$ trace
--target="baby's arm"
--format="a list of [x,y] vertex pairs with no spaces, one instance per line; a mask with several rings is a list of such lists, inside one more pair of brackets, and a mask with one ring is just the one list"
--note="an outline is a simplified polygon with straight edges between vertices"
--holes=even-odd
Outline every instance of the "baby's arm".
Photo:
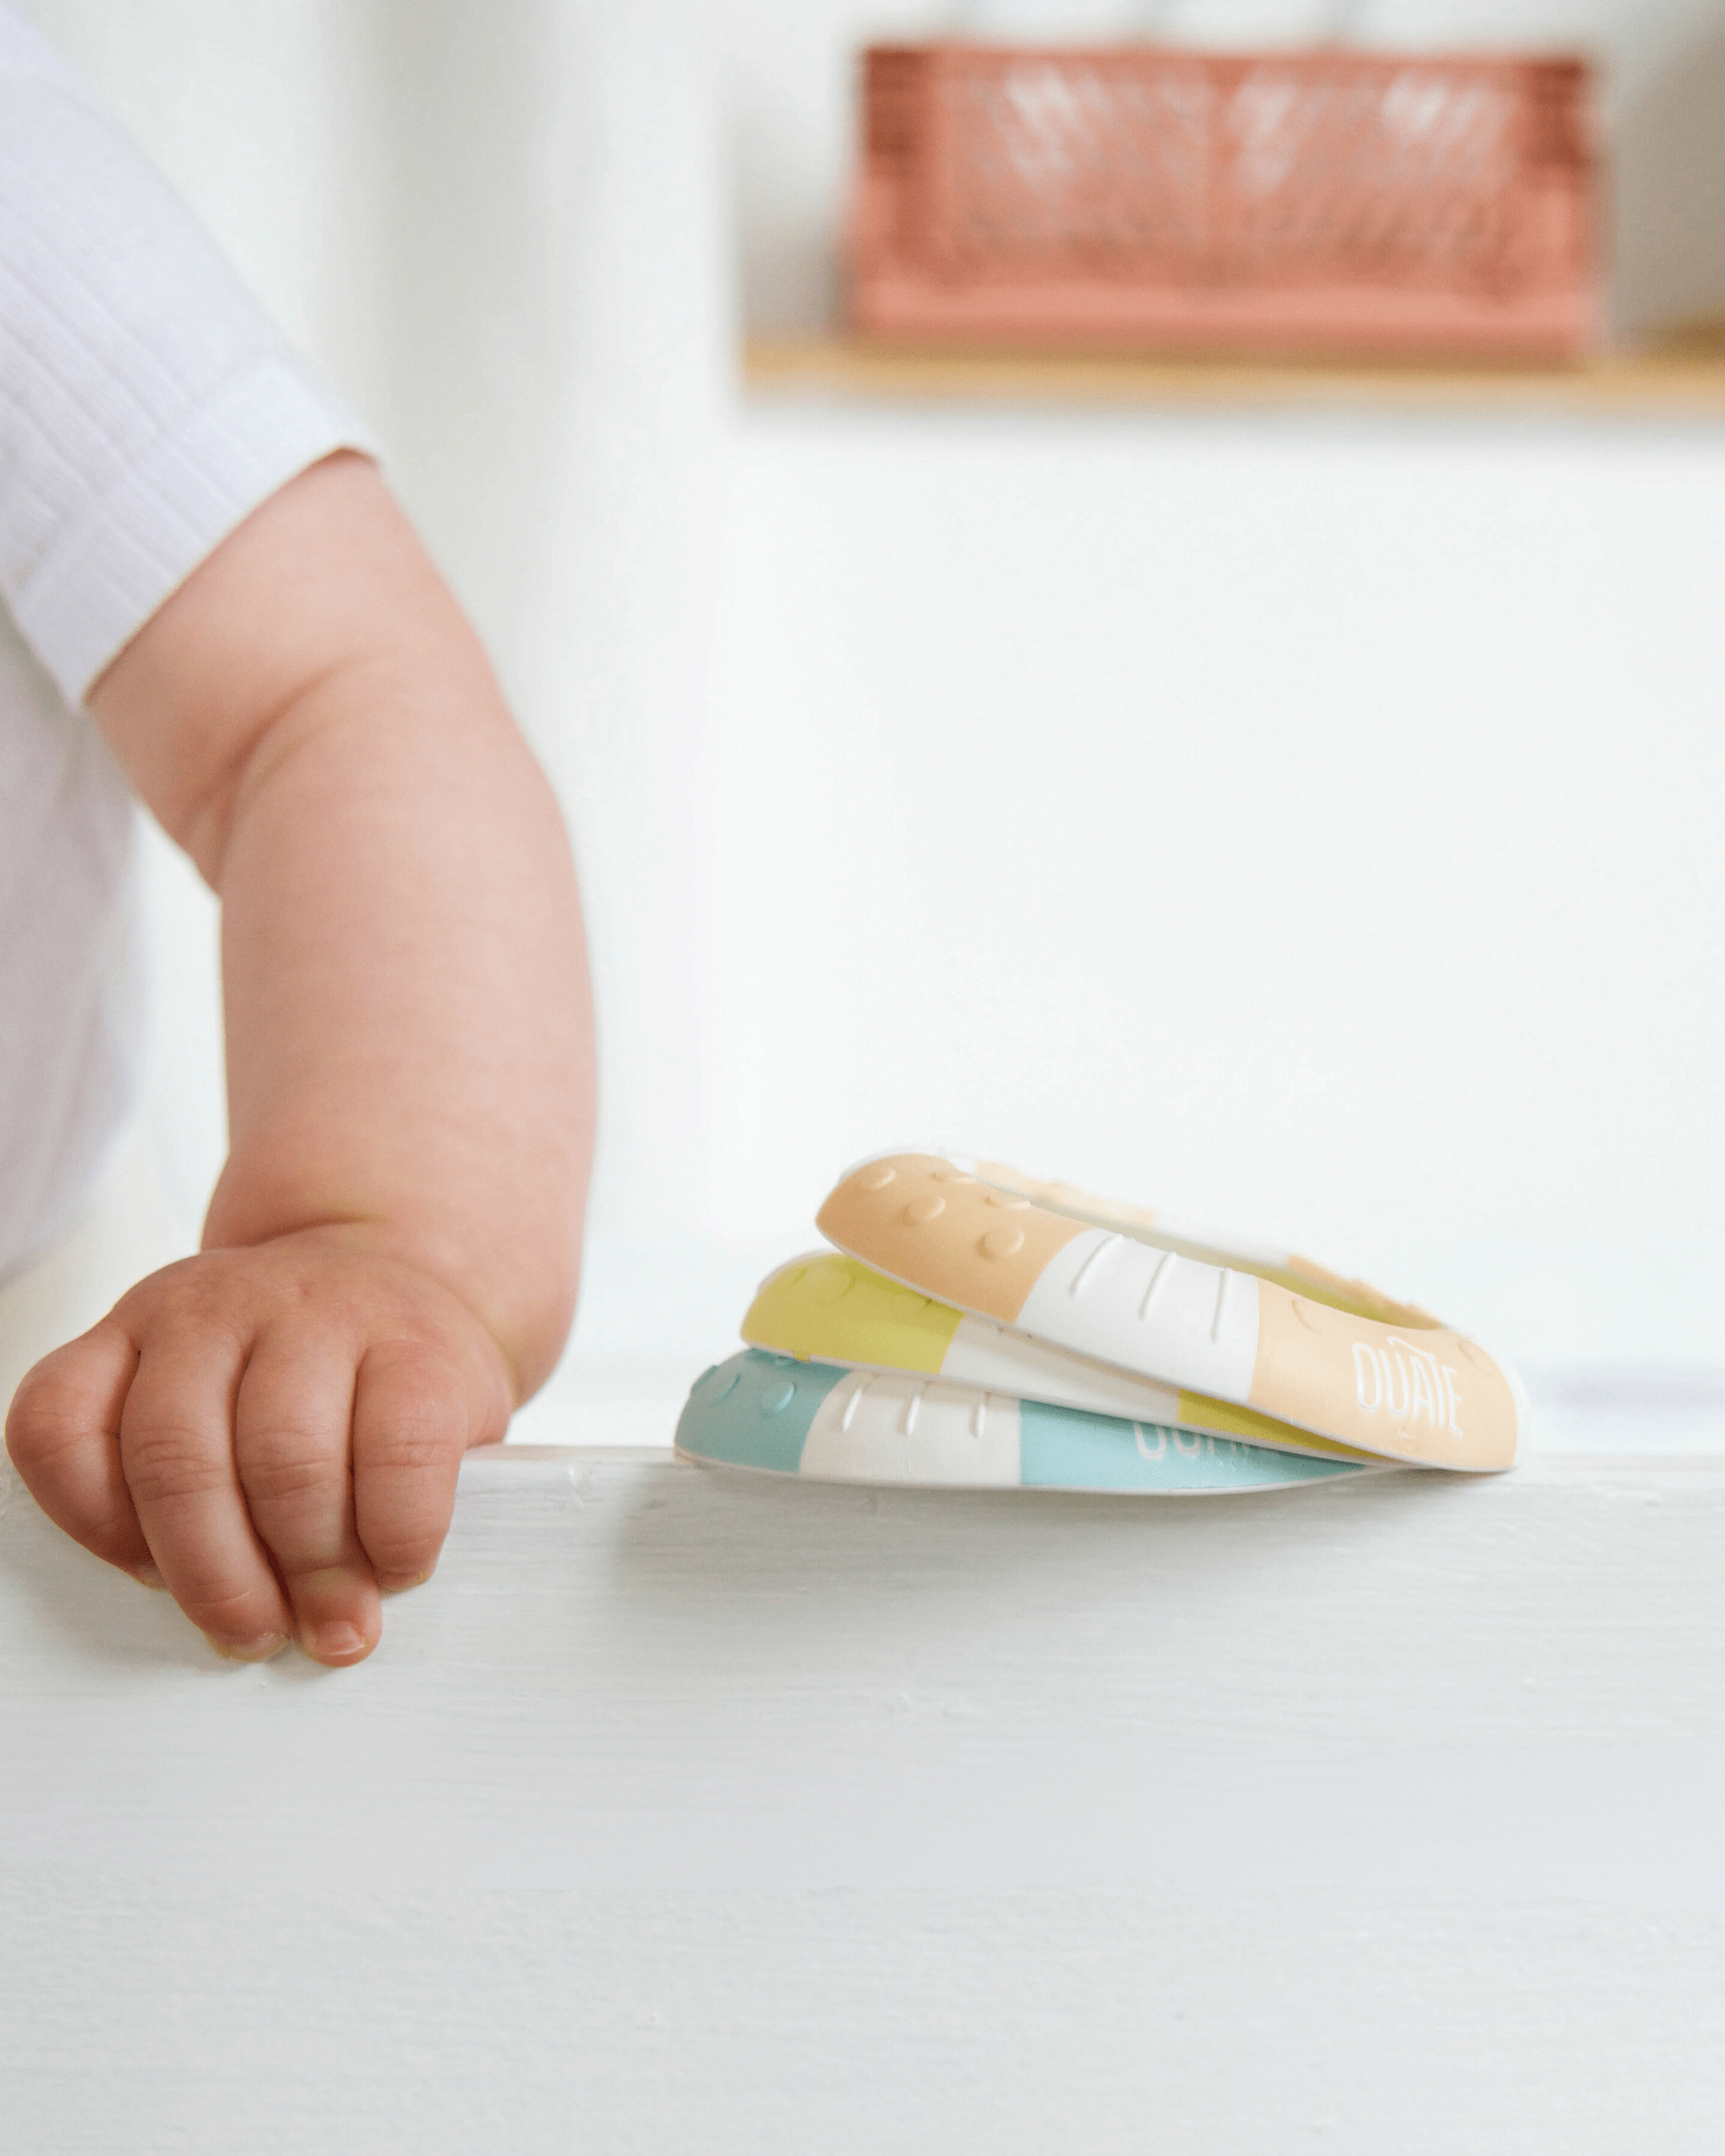
[[136,789],[221,896],[231,1150],[207,1216],[202,1254],[140,1282],[102,1323],[41,1363],[19,1391],[7,1427],[14,1461],[48,1514],[97,1555],[148,1578],[152,1569],[223,1652],[261,1657],[292,1634],[321,1661],[357,1661],[380,1636],[380,1593],[424,1577],[447,1531],[461,1451],[502,1436],[510,1408],[543,1381],[573,1313],[592,1128],[591,1019],[577,896],[566,837],[551,793],[506,713],[481,649],[368,461],[343,454],[293,480],[234,532],[118,655],[88,700]]

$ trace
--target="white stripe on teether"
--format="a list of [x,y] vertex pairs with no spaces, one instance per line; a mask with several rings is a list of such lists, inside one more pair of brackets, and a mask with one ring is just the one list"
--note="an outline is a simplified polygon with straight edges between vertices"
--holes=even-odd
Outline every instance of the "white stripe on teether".
[[[1258,1338],[1258,1284],[1255,1276],[1189,1258],[1174,1263],[1166,1250],[1092,1229],[1058,1250],[1032,1287],[1017,1318],[1019,1331],[1174,1385],[1243,1403],[1249,1398]],[[1075,1300],[1070,1283],[1088,1268],[1102,1243],[1116,1244],[1107,1263],[1087,1282],[1085,1294]]]
[[1178,1420],[1178,1389],[1073,1353],[983,1319],[963,1316],[943,1358],[941,1376],[947,1380],[974,1385],[991,1392],[1155,1424]]
[[802,1452],[799,1471],[812,1479],[955,1486],[1013,1487],[1020,1480],[1020,1432],[1018,1401],[994,1394],[980,1402],[970,1390],[909,1373],[874,1374],[865,1393],[859,1385],[844,1409],[837,1403],[842,1387],[834,1388],[817,1407]]

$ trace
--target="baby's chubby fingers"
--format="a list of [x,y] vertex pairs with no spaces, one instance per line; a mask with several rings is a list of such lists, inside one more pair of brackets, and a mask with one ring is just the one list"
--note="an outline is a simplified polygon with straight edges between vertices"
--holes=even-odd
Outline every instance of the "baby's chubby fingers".
[[89,1548],[143,1576],[151,1567],[221,1653],[246,1660],[269,1656],[294,1636],[316,1659],[336,1665],[363,1660],[380,1636],[380,1590],[413,1585],[433,1568],[448,1524],[461,1451],[505,1432],[511,1399],[507,1363],[480,1318],[429,1274],[370,1245],[368,1229],[361,1225],[298,1232],[261,1244],[211,1250],[152,1275],[132,1290],[103,1324],[37,1367],[22,1387],[7,1434],[18,1468],[49,1515]]
[[73,1539],[106,1561],[154,1583],[151,1555],[122,1470],[118,1434],[123,1406],[139,1361],[136,1346],[122,1328],[107,1319],[37,1363],[18,1388],[6,1420],[6,1445],[16,1468],[45,1514]]
[[494,1432],[486,1428],[483,1407],[476,1413],[470,1385],[448,1359],[418,1344],[390,1340],[370,1348],[359,1374],[354,1408],[354,1507],[358,1532],[381,1587],[392,1591],[416,1585],[429,1576],[436,1563],[452,1516],[460,1461],[467,1445]]
[[241,1483],[254,1527],[274,1560],[292,1603],[298,1641],[309,1656],[329,1665],[342,1666],[363,1659],[376,1646],[380,1631],[380,1590],[355,1530],[348,1451],[354,1405],[354,1351],[341,1332],[278,1319],[256,1341],[241,1384],[234,1416],[235,1451]]
[[229,1327],[179,1313],[146,1329],[120,1422],[120,1457],[128,1486],[157,1569],[175,1600],[219,1651],[235,1659],[264,1659],[285,1645],[292,1624],[281,1587],[250,1519],[236,1470],[232,1438],[233,1407],[247,1343]]

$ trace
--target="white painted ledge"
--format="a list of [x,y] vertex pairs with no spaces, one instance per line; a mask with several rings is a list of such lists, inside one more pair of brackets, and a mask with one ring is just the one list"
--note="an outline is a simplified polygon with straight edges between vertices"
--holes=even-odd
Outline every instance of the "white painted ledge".
[[1195,2152],[1711,2151],[1725,2094],[1725,1460],[1550,1459],[1492,1482],[1410,1476],[1212,1503],[865,1492],[689,1469],[659,1452],[510,1447],[472,1457],[439,1578],[391,1607],[384,1648],[357,1672],[217,1665],[171,1608],[66,1545],[16,1490],[0,1518],[0,2151],[560,2152]]

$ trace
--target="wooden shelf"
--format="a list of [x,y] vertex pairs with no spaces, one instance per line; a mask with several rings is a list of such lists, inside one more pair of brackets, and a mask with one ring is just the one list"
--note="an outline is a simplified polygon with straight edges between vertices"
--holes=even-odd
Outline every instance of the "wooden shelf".
[[822,395],[900,400],[1157,407],[1375,409],[1411,412],[1559,412],[1667,417],[1725,417],[1725,335],[1711,325],[1647,346],[1568,367],[1292,361],[905,348],[836,336],[751,340],[745,348],[743,373],[746,389],[756,397]]

